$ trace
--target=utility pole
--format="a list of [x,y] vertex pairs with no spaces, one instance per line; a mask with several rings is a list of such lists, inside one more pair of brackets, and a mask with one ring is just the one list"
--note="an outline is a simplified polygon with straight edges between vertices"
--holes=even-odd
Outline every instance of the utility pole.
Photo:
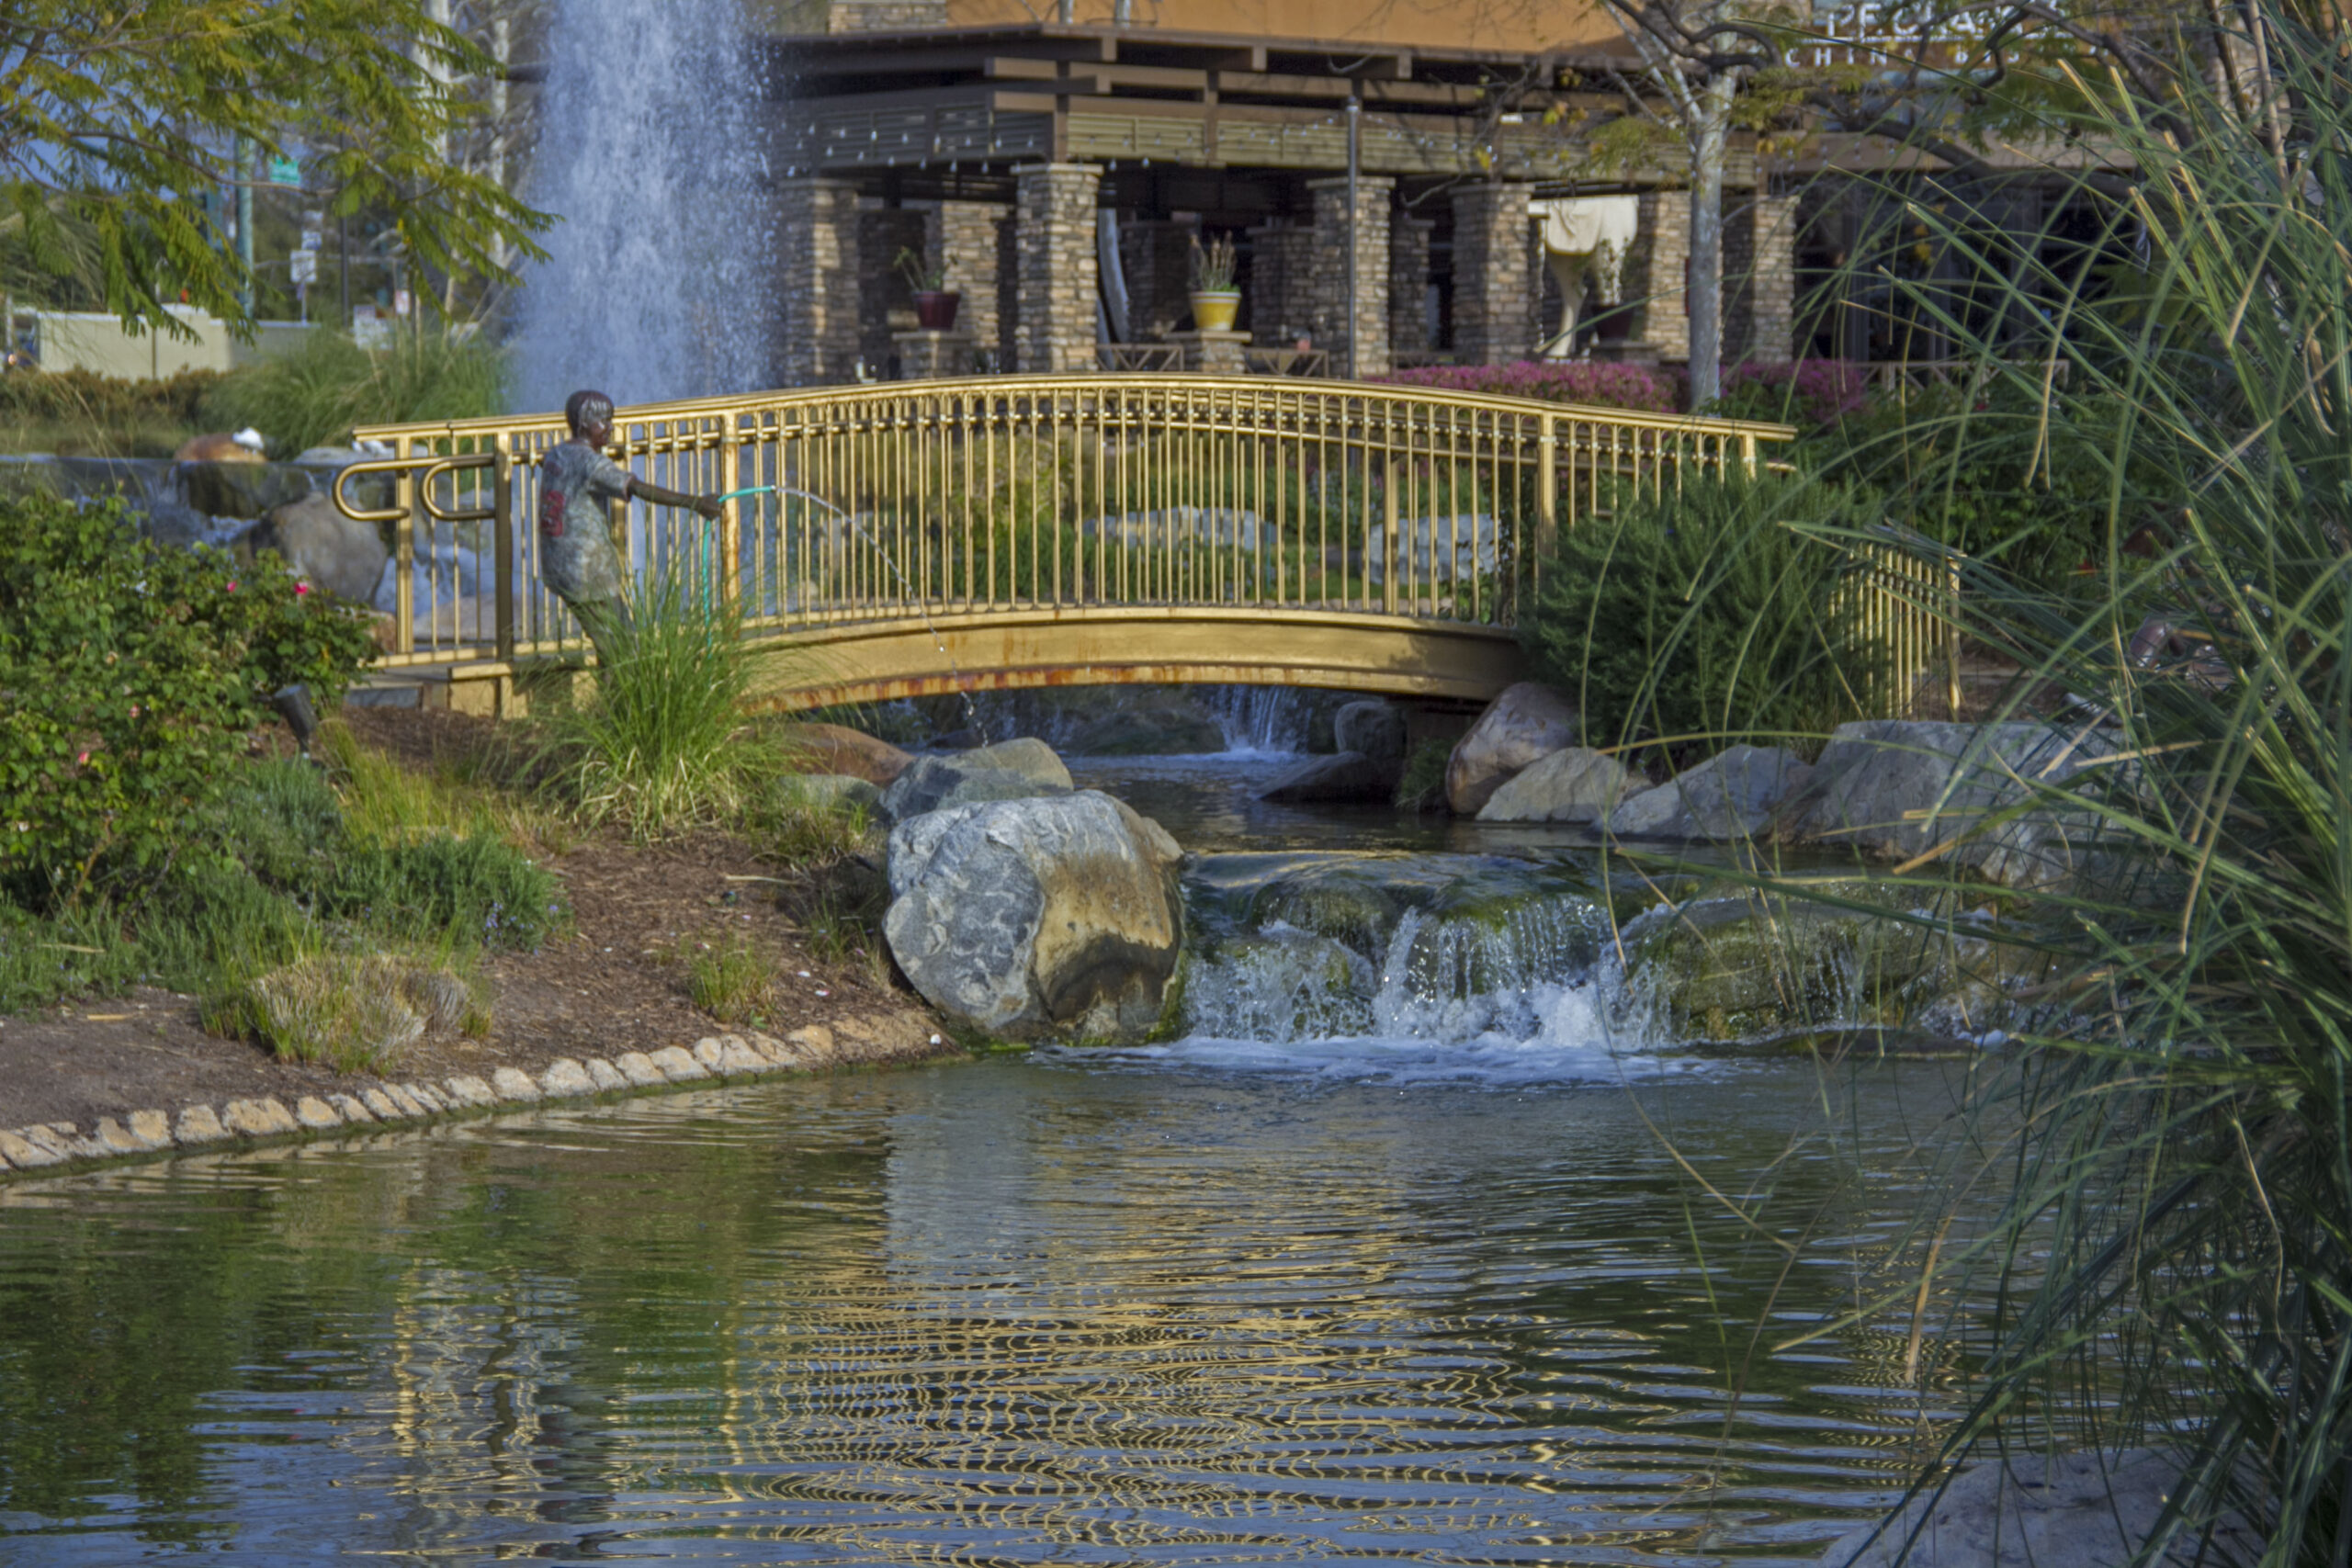
[[247,139],[240,133],[233,141],[236,258],[240,266],[239,302],[243,313],[250,319],[254,308],[254,238],[253,152]]

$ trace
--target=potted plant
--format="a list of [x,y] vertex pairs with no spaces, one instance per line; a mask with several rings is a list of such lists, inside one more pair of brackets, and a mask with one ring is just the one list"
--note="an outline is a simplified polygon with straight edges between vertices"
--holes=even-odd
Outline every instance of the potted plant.
[[945,288],[947,266],[952,258],[944,256],[938,265],[927,265],[923,257],[911,248],[900,248],[893,265],[911,288],[919,327],[929,332],[952,332],[960,302],[960,292]]
[[1232,329],[1241,297],[1236,283],[1237,261],[1234,243],[1228,236],[1218,236],[1204,245],[1196,236],[1192,242],[1190,254],[1190,303],[1195,327],[1202,332],[1225,332]]

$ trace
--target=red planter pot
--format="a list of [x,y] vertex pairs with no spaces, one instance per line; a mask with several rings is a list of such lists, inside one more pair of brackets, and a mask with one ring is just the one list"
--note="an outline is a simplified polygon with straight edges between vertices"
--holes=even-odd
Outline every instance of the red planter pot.
[[960,291],[917,291],[913,297],[918,323],[922,330],[938,332],[953,331],[960,303]]

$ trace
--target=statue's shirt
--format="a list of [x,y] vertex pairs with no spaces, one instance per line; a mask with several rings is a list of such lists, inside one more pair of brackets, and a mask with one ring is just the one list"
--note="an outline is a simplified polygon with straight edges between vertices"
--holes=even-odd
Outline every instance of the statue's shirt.
[[606,510],[608,501],[627,497],[631,475],[599,451],[577,440],[558,444],[540,458],[541,487],[538,514],[540,574],[548,586],[567,600],[600,600],[622,596],[621,568],[612,543]]

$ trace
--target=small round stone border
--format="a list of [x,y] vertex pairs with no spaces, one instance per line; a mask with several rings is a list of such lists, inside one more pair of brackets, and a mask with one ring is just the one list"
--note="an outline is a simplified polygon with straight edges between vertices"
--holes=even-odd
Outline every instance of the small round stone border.
[[275,1140],[574,1100],[819,1071],[832,1067],[911,1061],[956,1052],[920,1014],[870,1014],[798,1029],[780,1039],[757,1032],[705,1037],[689,1048],[673,1045],[650,1054],[632,1050],[615,1057],[558,1058],[535,1076],[507,1066],[484,1077],[458,1074],[440,1082],[382,1082],[351,1093],[300,1097],[291,1110],[275,1097],[187,1105],[170,1115],[161,1109],[132,1111],[124,1120],[102,1116],[86,1134],[73,1122],[39,1123],[0,1133],[0,1179],[113,1159],[228,1148]]

